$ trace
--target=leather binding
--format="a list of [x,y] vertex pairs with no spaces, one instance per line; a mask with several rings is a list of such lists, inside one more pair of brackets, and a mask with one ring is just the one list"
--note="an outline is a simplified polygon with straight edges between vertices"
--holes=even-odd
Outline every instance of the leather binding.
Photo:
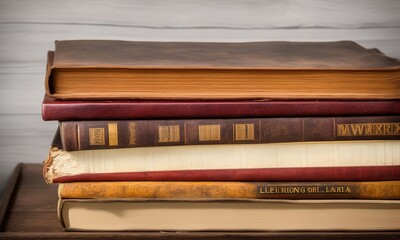
[[74,40],[70,41],[56,41],[55,53],[49,51],[45,88],[47,95],[57,99],[80,100],[103,99],[103,100],[118,99],[200,100],[277,99],[306,99],[381,100],[400,99],[399,78],[400,62],[375,51],[369,50],[351,41],[327,42],[250,42],[246,43],[140,42],[100,40]]
[[127,101],[120,100],[108,101],[96,101],[90,100],[84,101],[72,100],[68,101],[58,100],[45,96],[42,105],[42,118],[47,121],[52,120],[64,121],[77,120],[105,120],[112,119],[116,120],[131,119],[177,119],[200,118],[233,118],[256,117],[304,117],[327,116],[361,116],[400,115],[400,101],[311,101],[250,101],[234,101],[167,101],[133,101],[135,100]]
[[209,119],[145,120],[89,121],[66,121],[60,122],[60,131],[62,148],[67,151],[121,148],[159,146],[186,145],[215,144],[260,143],[320,141],[367,140],[400,140],[400,116],[365,116],[363,117],[321,117],[299,118],[251,118],[229,119]]
[[175,181],[130,181],[122,182],[114,181],[112,182],[76,182],[59,184],[58,192],[59,198],[66,199],[99,199],[106,198],[110,199],[119,198],[183,198],[189,199],[192,198],[207,199],[211,198],[260,199],[400,199],[400,181],[356,182],[213,182],[187,181],[183,182]]
[[53,183],[74,182],[118,181],[248,181],[252,182],[271,181],[291,181],[295,182],[320,181],[381,181],[400,180],[400,165],[394,165],[392,166],[357,166],[335,167],[307,167],[285,168],[270,168],[248,169],[221,169],[199,170],[154,171],[148,172],[128,172],[106,173],[90,173],[71,175],[58,177],[53,179]]

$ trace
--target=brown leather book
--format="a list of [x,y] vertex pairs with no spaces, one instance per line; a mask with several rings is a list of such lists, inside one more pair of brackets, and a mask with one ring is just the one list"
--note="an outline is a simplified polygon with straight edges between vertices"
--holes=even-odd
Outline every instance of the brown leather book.
[[97,199],[106,198],[110,199],[125,198],[156,198],[160,199],[164,198],[187,199],[206,199],[211,198],[228,199],[400,199],[400,181],[377,181],[355,182],[222,182],[188,181],[111,181],[107,182],[79,182],[63,183],[59,184],[58,192],[59,198],[68,199]]
[[140,42],[97,40],[74,40],[72,41],[57,41],[54,53],[49,53],[46,83],[46,93],[54,98],[61,99],[163,99],[175,100],[190,99],[358,99],[400,99],[400,62],[384,55],[378,51],[366,49],[351,41],[328,42],[268,42],[222,43],[168,42]]
[[164,120],[131,120],[87,121],[66,121],[60,122],[60,130],[62,149],[67,151],[142,147],[157,146],[188,145],[221,144],[244,144],[290,142],[359,140],[400,140],[400,116],[365,116],[363,117],[322,117],[300,118],[249,118],[227,119],[186,119]]

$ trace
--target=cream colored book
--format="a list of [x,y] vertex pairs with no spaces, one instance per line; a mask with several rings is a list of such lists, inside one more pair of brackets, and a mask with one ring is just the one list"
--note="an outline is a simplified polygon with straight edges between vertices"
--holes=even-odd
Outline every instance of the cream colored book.
[[119,199],[96,199],[90,200],[74,199],[60,200],[58,210],[59,218],[62,225],[67,231],[343,231],[367,231],[400,230],[400,201],[394,200],[258,200],[237,201],[231,199],[211,200],[176,200],[132,199],[125,200]]
[[44,176],[47,182],[125,180],[189,180],[252,181],[327,181],[340,180],[344,181],[383,180],[399,180],[400,172],[400,140],[383,140],[381,141],[355,141],[276,143],[271,144],[195,145],[115,149],[78,151],[67,152],[57,148],[51,148],[44,167]]

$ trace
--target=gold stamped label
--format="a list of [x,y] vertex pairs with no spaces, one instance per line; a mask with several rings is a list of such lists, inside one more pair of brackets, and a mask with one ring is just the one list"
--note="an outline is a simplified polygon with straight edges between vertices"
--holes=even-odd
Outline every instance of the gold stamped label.
[[134,122],[129,122],[129,144],[132,145],[136,145],[136,123]]
[[199,125],[199,141],[220,141],[221,137],[220,134],[220,125]]
[[173,142],[179,142],[180,140],[180,129],[179,125],[173,125],[171,126],[158,126],[158,130],[159,136],[158,142],[162,143]]
[[252,140],[254,140],[254,124],[234,124],[234,135],[235,141]]
[[272,185],[266,186],[257,186],[258,190],[258,193],[264,195],[271,195],[278,194],[276,195],[285,194],[341,194],[345,195],[346,194],[350,194],[354,192],[353,186],[339,185],[333,185],[325,186],[321,184],[320,186],[311,185],[309,186],[305,185],[295,186],[281,186],[277,185],[277,186]]
[[117,123],[108,123],[108,132],[109,142],[109,146],[118,146],[118,127]]
[[89,128],[89,144],[92,145],[105,145],[105,133],[104,128]]
[[400,135],[400,123],[364,123],[360,124],[337,124],[337,136],[347,137],[358,136],[396,136]]

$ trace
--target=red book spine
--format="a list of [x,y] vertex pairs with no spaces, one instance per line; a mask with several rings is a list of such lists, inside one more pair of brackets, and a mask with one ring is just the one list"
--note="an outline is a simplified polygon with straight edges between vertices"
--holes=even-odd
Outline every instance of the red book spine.
[[396,115],[400,115],[400,101],[68,101],[54,100],[45,96],[42,106],[42,118],[45,120],[56,120],[61,121],[76,120],[141,119],[176,119],[199,118],[235,118],[258,117],[301,117],[324,116],[335,116]]
[[400,180],[400,166],[365,166],[343,167],[319,167],[297,168],[275,168],[253,169],[195,170],[165,171],[141,172],[98,173],[91,173],[58,177],[53,180],[54,183],[71,182],[76,182],[80,181],[84,182],[97,181],[294,181],[298,182],[303,181],[373,181]]

